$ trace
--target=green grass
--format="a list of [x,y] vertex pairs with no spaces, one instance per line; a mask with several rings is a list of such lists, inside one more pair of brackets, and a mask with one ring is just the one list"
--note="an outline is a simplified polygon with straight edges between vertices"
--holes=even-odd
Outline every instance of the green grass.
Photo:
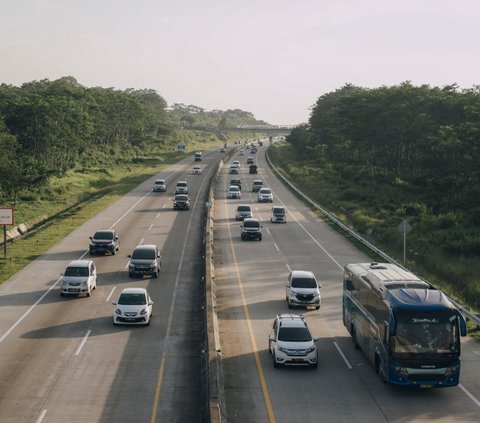
[[[220,147],[225,142],[209,134],[185,131],[177,138],[169,140],[168,146],[154,147],[150,146],[145,150],[112,152],[104,157],[97,151],[91,161],[80,160],[79,165],[61,178],[52,178],[49,184],[36,192],[29,192],[21,195],[15,206],[15,224],[30,222],[34,227],[25,235],[7,244],[7,256],[4,260],[2,244],[0,254],[0,284],[5,281],[96,214],[147,179],[162,171],[169,165],[191,155],[194,151]],[[175,147],[178,143],[184,143],[188,146],[185,152],[178,152]],[[85,163],[96,162],[94,166],[86,166]],[[124,157],[131,157],[127,161]]]

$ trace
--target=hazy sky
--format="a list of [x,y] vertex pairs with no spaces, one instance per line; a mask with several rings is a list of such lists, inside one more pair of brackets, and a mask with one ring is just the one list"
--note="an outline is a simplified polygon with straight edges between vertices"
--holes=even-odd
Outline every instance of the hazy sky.
[[0,0],[0,83],[19,85],[27,81],[73,76],[84,86],[155,89],[170,104],[177,102],[213,109],[239,108],[254,113],[256,117],[274,124],[297,124],[308,120],[310,108],[322,94],[332,91],[348,83],[366,87],[398,84],[409,79],[414,85],[425,84],[440,86],[457,83],[466,89],[480,83],[480,0],[144,0]]

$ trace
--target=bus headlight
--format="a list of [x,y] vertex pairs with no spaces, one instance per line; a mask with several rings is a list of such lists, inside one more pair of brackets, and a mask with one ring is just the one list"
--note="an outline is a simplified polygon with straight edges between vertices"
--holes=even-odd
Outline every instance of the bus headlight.
[[446,371],[446,375],[450,375],[450,374],[458,372],[460,369],[460,364],[455,364],[457,365],[449,366]]
[[408,376],[408,373],[406,368],[398,366],[396,366],[395,365],[394,370],[399,373],[403,376]]

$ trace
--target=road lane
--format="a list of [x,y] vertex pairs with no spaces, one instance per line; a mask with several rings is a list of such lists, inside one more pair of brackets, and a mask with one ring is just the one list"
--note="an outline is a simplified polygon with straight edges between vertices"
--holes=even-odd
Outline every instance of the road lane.
[[[93,256],[98,272],[97,288],[89,298],[60,298],[57,288],[52,289],[0,343],[0,422],[35,421],[54,422],[77,421],[162,421],[183,422],[200,421],[200,365],[201,285],[197,279],[203,268],[201,249],[203,236],[204,204],[208,184],[204,182],[220,155],[213,152],[204,155],[201,166],[205,168],[203,175],[192,176],[193,158],[189,158],[156,176],[167,178],[168,193],[150,193],[153,178],[138,187],[84,224],[13,278],[0,287],[0,334],[5,334],[55,282],[69,261],[81,257],[88,245],[88,237],[100,228],[115,227],[120,235],[120,251],[114,256]],[[110,301],[116,301],[121,290],[128,286],[146,287],[155,303],[150,327],[113,327],[112,322],[113,307]],[[130,279],[125,268],[130,253],[139,242],[157,244],[162,252],[162,268],[159,279]],[[179,179],[189,180],[191,198],[199,198],[190,211],[172,211],[173,184]],[[162,388],[157,398],[157,409],[152,417],[161,356],[166,354]],[[175,281],[184,243],[181,276],[176,288]],[[168,317],[172,320],[170,338],[165,340]],[[174,295],[177,299],[173,311],[171,306]],[[191,219],[190,231],[187,223]]]
[[[225,394],[228,422],[271,422],[260,379],[264,377],[276,422],[330,421],[343,422],[397,422],[452,421],[467,422],[478,421],[480,408],[461,388],[422,390],[407,390],[383,384],[364,355],[353,348],[350,336],[343,325],[341,316],[342,268],[346,263],[368,261],[368,257],[350,244],[327,224],[318,218],[281,184],[267,167],[260,151],[257,155],[260,175],[248,175],[242,169],[240,175],[244,187],[241,200],[227,200],[224,195],[231,176],[224,172],[215,193],[216,197],[214,243],[215,251],[217,308],[223,361]],[[290,312],[286,304],[284,287],[289,269],[312,270],[322,284],[322,306],[319,312],[300,309],[290,311],[304,314],[314,335],[319,337],[319,370],[296,368],[273,369],[271,357],[267,350],[267,339],[275,314]],[[264,225],[264,236],[262,242],[241,242],[239,236],[239,223],[233,219],[236,204],[254,201],[254,217],[260,218]],[[269,220],[270,204],[255,204],[256,195],[249,192],[253,179],[262,179],[273,189],[275,197],[274,204],[283,203],[289,210],[288,224],[271,224]],[[480,392],[469,380],[469,374],[474,373],[478,381],[478,356],[471,353],[468,341],[464,343],[462,383],[468,383],[467,389],[478,399]],[[262,372],[256,370],[255,355],[260,357]],[[242,281],[245,301],[243,305],[238,279]],[[249,326],[253,329],[255,342],[250,341]],[[234,252],[228,250],[231,242]]]

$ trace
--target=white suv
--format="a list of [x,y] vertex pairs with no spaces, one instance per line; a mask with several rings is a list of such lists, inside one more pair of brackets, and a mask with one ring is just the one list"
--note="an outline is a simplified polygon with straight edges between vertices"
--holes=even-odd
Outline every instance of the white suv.
[[60,295],[63,296],[70,294],[76,295],[83,294],[90,296],[92,291],[96,288],[97,278],[96,268],[94,262],[91,260],[75,260],[70,262],[64,273],[61,274],[63,277],[60,287]]
[[273,195],[270,188],[269,188],[263,187],[265,188],[261,188],[258,192],[258,202],[273,202]]
[[188,194],[188,182],[186,181],[178,181],[176,185],[175,192],[175,194]]
[[273,359],[273,366],[277,368],[283,365],[308,365],[316,369],[318,365],[318,352],[315,343],[318,339],[312,337],[311,333],[303,316],[292,314],[278,314],[274,320],[271,334],[269,336],[269,351],[272,355]]
[[286,287],[286,299],[289,308],[296,306],[303,306],[309,308],[319,309],[321,304],[320,287],[314,275],[311,271],[294,270],[290,273]]

